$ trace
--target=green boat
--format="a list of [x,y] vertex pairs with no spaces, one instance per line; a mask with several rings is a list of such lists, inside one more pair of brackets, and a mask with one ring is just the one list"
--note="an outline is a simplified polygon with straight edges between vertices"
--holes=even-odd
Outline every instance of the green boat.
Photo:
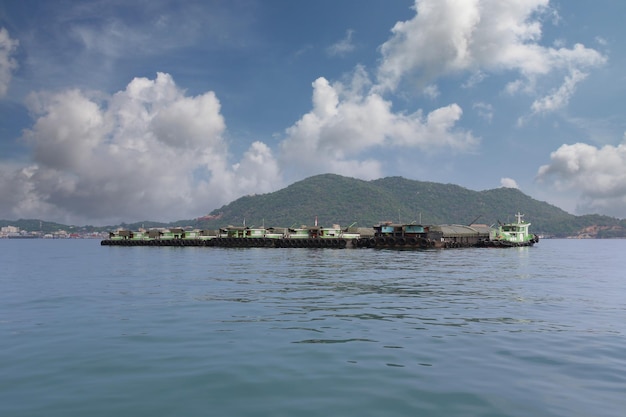
[[531,246],[539,241],[539,237],[529,232],[530,223],[523,220],[524,215],[518,212],[516,215],[516,222],[506,223],[499,223],[497,228],[491,228],[489,239],[481,242],[481,246],[498,247],[508,247]]

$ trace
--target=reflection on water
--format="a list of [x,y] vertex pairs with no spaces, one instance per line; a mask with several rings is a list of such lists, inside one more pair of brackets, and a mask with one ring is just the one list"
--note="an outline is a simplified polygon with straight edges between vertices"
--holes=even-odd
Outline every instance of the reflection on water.
[[[330,322],[376,320],[421,330],[437,326],[465,327],[467,332],[504,331],[542,331],[545,327],[545,317],[534,317],[528,309],[528,305],[564,302],[561,296],[535,292],[524,283],[533,276],[528,253],[539,248],[515,248],[510,250],[496,250],[474,249],[451,251],[394,252],[390,251],[339,251],[296,249],[273,251],[254,249],[239,251],[240,257],[226,257],[232,262],[208,273],[206,292],[195,296],[197,301],[216,302],[252,303],[261,306],[261,316],[236,317],[237,320],[315,322],[314,331],[323,332]],[[371,340],[367,338],[353,338],[348,340]]]

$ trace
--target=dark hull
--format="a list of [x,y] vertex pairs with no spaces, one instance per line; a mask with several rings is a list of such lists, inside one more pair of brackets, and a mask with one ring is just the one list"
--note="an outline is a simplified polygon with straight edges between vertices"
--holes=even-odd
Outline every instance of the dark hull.
[[478,247],[498,248],[521,247],[528,247],[532,246],[536,243],[534,240],[525,242],[512,242],[499,240],[495,240],[491,241],[487,240],[479,243]]
[[353,241],[340,238],[295,239],[283,238],[279,239],[261,238],[215,238],[211,239],[152,239],[144,240],[122,239],[109,239],[100,241],[102,246],[175,246],[179,247],[192,246],[223,247],[235,247],[239,248],[250,247],[283,248],[334,248],[341,249],[354,246]]
[[379,237],[362,238],[357,241],[356,247],[363,248],[386,249],[429,249],[442,248],[441,242],[432,239],[413,237],[406,238],[404,237],[393,237],[377,236]]
[[100,241],[102,246],[166,246],[183,247],[187,246],[196,247],[231,247],[240,248],[253,247],[276,248],[332,248],[336,249],[353,248],[361,248],[407,250],[448,249],[460,248],[481,247],[485,248],[490,247],[499,248],[533,246],[537,239],[522,243],[518,243],[503,241],[492,241],[482,238],[456,238],[434,236],[430,238],[424,237],[397,237],[380,236],[376,237],[364,237],[357,239],[329,238],[301,238],[297,239],[283,238],[278,239],[262,238],[224,238],[202,239],[148,239],[144,240],[122,239],[109,239]]

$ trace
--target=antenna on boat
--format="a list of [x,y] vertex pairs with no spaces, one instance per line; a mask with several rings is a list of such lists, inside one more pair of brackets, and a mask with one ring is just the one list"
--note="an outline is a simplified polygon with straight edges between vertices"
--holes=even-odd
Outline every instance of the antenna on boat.
[[469,226],[475,223],[482,215],[478,215],[474,220],[471,220],[473,221],[469,223],[468,226]]

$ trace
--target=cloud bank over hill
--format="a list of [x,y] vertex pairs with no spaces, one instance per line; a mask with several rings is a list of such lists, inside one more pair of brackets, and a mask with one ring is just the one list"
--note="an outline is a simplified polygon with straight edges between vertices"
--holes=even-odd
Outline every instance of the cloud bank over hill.
[[551,154],[551,163],[539,168],[538,179],[544,181],[552,181],[560,189],[574,189],[581,193],[582,199],[580,203],[582,212],[598,212],[622,218],[626,204],[626,143],[617,146],[607,145],[600,148],[582,143],[577,143],[572,145],[563,145]]
[[[238,126],[232,126],[223,111],[224,103],[233,97],[209,88],[192,95],[173,73],[158,69],[147,76],[130,75],[124,88],[109,92],[70,85],[30,92],[24,100],[33,124],[24,128],[18,141],[30,153],[20,160],[0,159],[0,218],[43,218],[70,223],[108,224],[122,221],[171,220],[201,216],[241,196],[275,191],[299,179],[322,173],[334,173],[368,180],[395,174],[391,169],[408,153],[430,171],[445,170],[466,154],[501,164],[492,181],[506,187],[520,188],[520,180],[506,173],[507,163],[488,154],[495,145],[484,140],[500,111],[484,94],[484,84],[494,88],[492,102],[508,97],[513,103],[523,97],[528,106],[512,117],[518,123],[508,129],[522,128],[564,110],[593,71],[608,64],[608,56],[579,42],[570,45],[561,38],[548,45],[543,40],[545,23],[557,25],[562,17],[548,0],[415,0],[411,17],[394,23],[387,38],[375,49],[375,64],[356,63],[339,78],[320,74],[310,80],[310,107],[271,137],[257,137],[244,144],[237,136]],[[526,170],[548,188],[580,193],[580,210],[596,210],[625,218],[626,214],[626,182],[622,144],[597,147],[579,140],[569,144],[555,144],[547,165],[537,162]],[[101,33],[84,25],[73,26],[73,40],[79,39],[84,52],[103,56],[110,67],[131,57],[138,44],[149,43],[150,38],[133,29],[127,46],[109,24],[101,27]],[[20,40],[13,38],[6,28],[0,28],[0,98],[6,96],[18,71]],[[360,50],[359,31],[343,28],[333,42],[319,48],[328,59],[343,61]],[[197,32],[185,42],[172,40],[162,47],[164,55],[187,47],[199,39]],[[157,35],[174,20],[175,14],[165,21],[158,19]],[[257,97],[257,107],[272,106],[271,97]],[[222,44],[242,48],[231,37]],[[206,13],[209,6],[196,5],[198,14]],[[156,20],[146,18],[137,24],[145,25]],[[244,33],[242,20],[235,26]],[[223,14],[234,20],[235,13]],[[159,4],[148,12],[161,10]]]
[[13,170],[3,167],[0,193],[4,195],[2,211],[12,210],[24,217],[48,216],[52,218],[115,221],[126,219],[172,220],[172,216],[188,219],[203,213],[211,202],[224,203],[252,190],[271,191],[273,184],[279,183],[277,165],[267,146],[259,142],[253,143],[237,165],[228,165],[228,145],[222,137],[225,127],[219,101],[213,92],[193,97],[186,96],[169,74],[159,73],[155,79],[137,78],[131,81],[126,89],[111,96],[74,90],[52,93],[33,94],[29,99],[29,109],[37,117],[34,126],[25,132],[23,138],[32,150],[33,164]]

